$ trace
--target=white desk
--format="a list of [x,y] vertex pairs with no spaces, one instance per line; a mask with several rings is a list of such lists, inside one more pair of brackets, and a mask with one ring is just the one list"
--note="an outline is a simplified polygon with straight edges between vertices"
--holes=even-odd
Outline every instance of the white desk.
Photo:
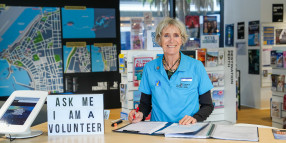
[[[82,136],[84,135],[78,136],[48,136],[48,132],[47,123],[45,123],[32,127],[32,129],[36,129],[44,131],[43,135],[34,138],[24,139],[16,139],[11,143],[128,143],[132,142],[137,143],[162,143],[160,142],[169,143],[224,143],[246,143],[246,141],[232,141],[228,140],[208,139],[201,139],[179,138],[166,138],[162,136],[141,135],[137,134],[120,133],[112,132],[113,128],[111,125],[111,120],[105,120],[105,135],[88,135]],[[273,136],[271,128],[259,128],[259,143],[286,143],[282,140],[275,140]],[[0,139],[0,143],[10,143],[9,139],[2,137]],[[117,127],[121,127],[129,122],[124,121],[125,122],[121,124]],[[254,142],[248,142],[251,143],[256,143]]]

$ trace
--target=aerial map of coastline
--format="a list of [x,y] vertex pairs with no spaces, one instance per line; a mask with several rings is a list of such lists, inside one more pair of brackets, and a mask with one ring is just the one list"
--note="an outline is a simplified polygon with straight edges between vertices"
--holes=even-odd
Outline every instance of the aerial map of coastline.
[[115,15],[115,9],[109,8],[87,8],[83,10],[75,10],[62,8],[62,20],[63,34],[63,38],[115,38],[116,36]]
[[61,35],[60,8],[38,7],[6,7],[1,9],[0,10],[0,64],[0,96],[9,96],[14,90],[35,90],[50,91],[54,93],[63,92],[63,75],[62,58]]
[[88,45],[85,47],[67,47],[65,44],[64,47],[64,72],[67,73],[72,73],[87,72],[91,72],[91,68],[90,53],[90,46]]
[[92,45],[91,48],[91,52],[92,52],[91,56],[92,64],[92,72],[98,72],[113,71],[117,71],[117,51],[116,46],[103,46],[101,47]]

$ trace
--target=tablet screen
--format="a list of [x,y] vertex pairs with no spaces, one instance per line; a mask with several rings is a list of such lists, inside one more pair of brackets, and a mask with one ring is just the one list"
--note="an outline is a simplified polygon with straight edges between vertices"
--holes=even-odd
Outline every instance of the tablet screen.
[[32,111],[39,100],[40,98],[22,97],[15,97],[14,101],[12,103],[1,118],[0,121],[0,123],[3,123],[11,125],[23,125],[29,116]]

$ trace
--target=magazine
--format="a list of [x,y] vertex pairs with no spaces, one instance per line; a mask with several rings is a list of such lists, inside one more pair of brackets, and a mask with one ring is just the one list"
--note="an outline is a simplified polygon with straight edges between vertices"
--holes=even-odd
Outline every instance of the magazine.
[[153,57],[135,57],[134,59],[134,63],[133,82],[134,87],[138,87],[140,83],[142,76],[144,65],[150,61],[154,60],[153,59]]
[[224,90],[214,90],[212,93],[212,98],[214,106],[215,109],[220,108],[224,108]]

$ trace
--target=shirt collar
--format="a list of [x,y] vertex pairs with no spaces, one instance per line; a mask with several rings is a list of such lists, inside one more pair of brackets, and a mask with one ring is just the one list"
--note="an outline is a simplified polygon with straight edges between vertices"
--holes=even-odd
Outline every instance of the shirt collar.
[[[181,57],[180,64],[177,70],[180,71],[187,71],[187,56],[185,55],[181,52],[179,53],[181,53]],[[154,67],[156,71],[161,71],[161,73],[164,72],[165,72],[165,71],[162,60],[163,58],[163,56],[162,56],[158,57],[157,65],[156,63],[155,66],[156,67]]]

